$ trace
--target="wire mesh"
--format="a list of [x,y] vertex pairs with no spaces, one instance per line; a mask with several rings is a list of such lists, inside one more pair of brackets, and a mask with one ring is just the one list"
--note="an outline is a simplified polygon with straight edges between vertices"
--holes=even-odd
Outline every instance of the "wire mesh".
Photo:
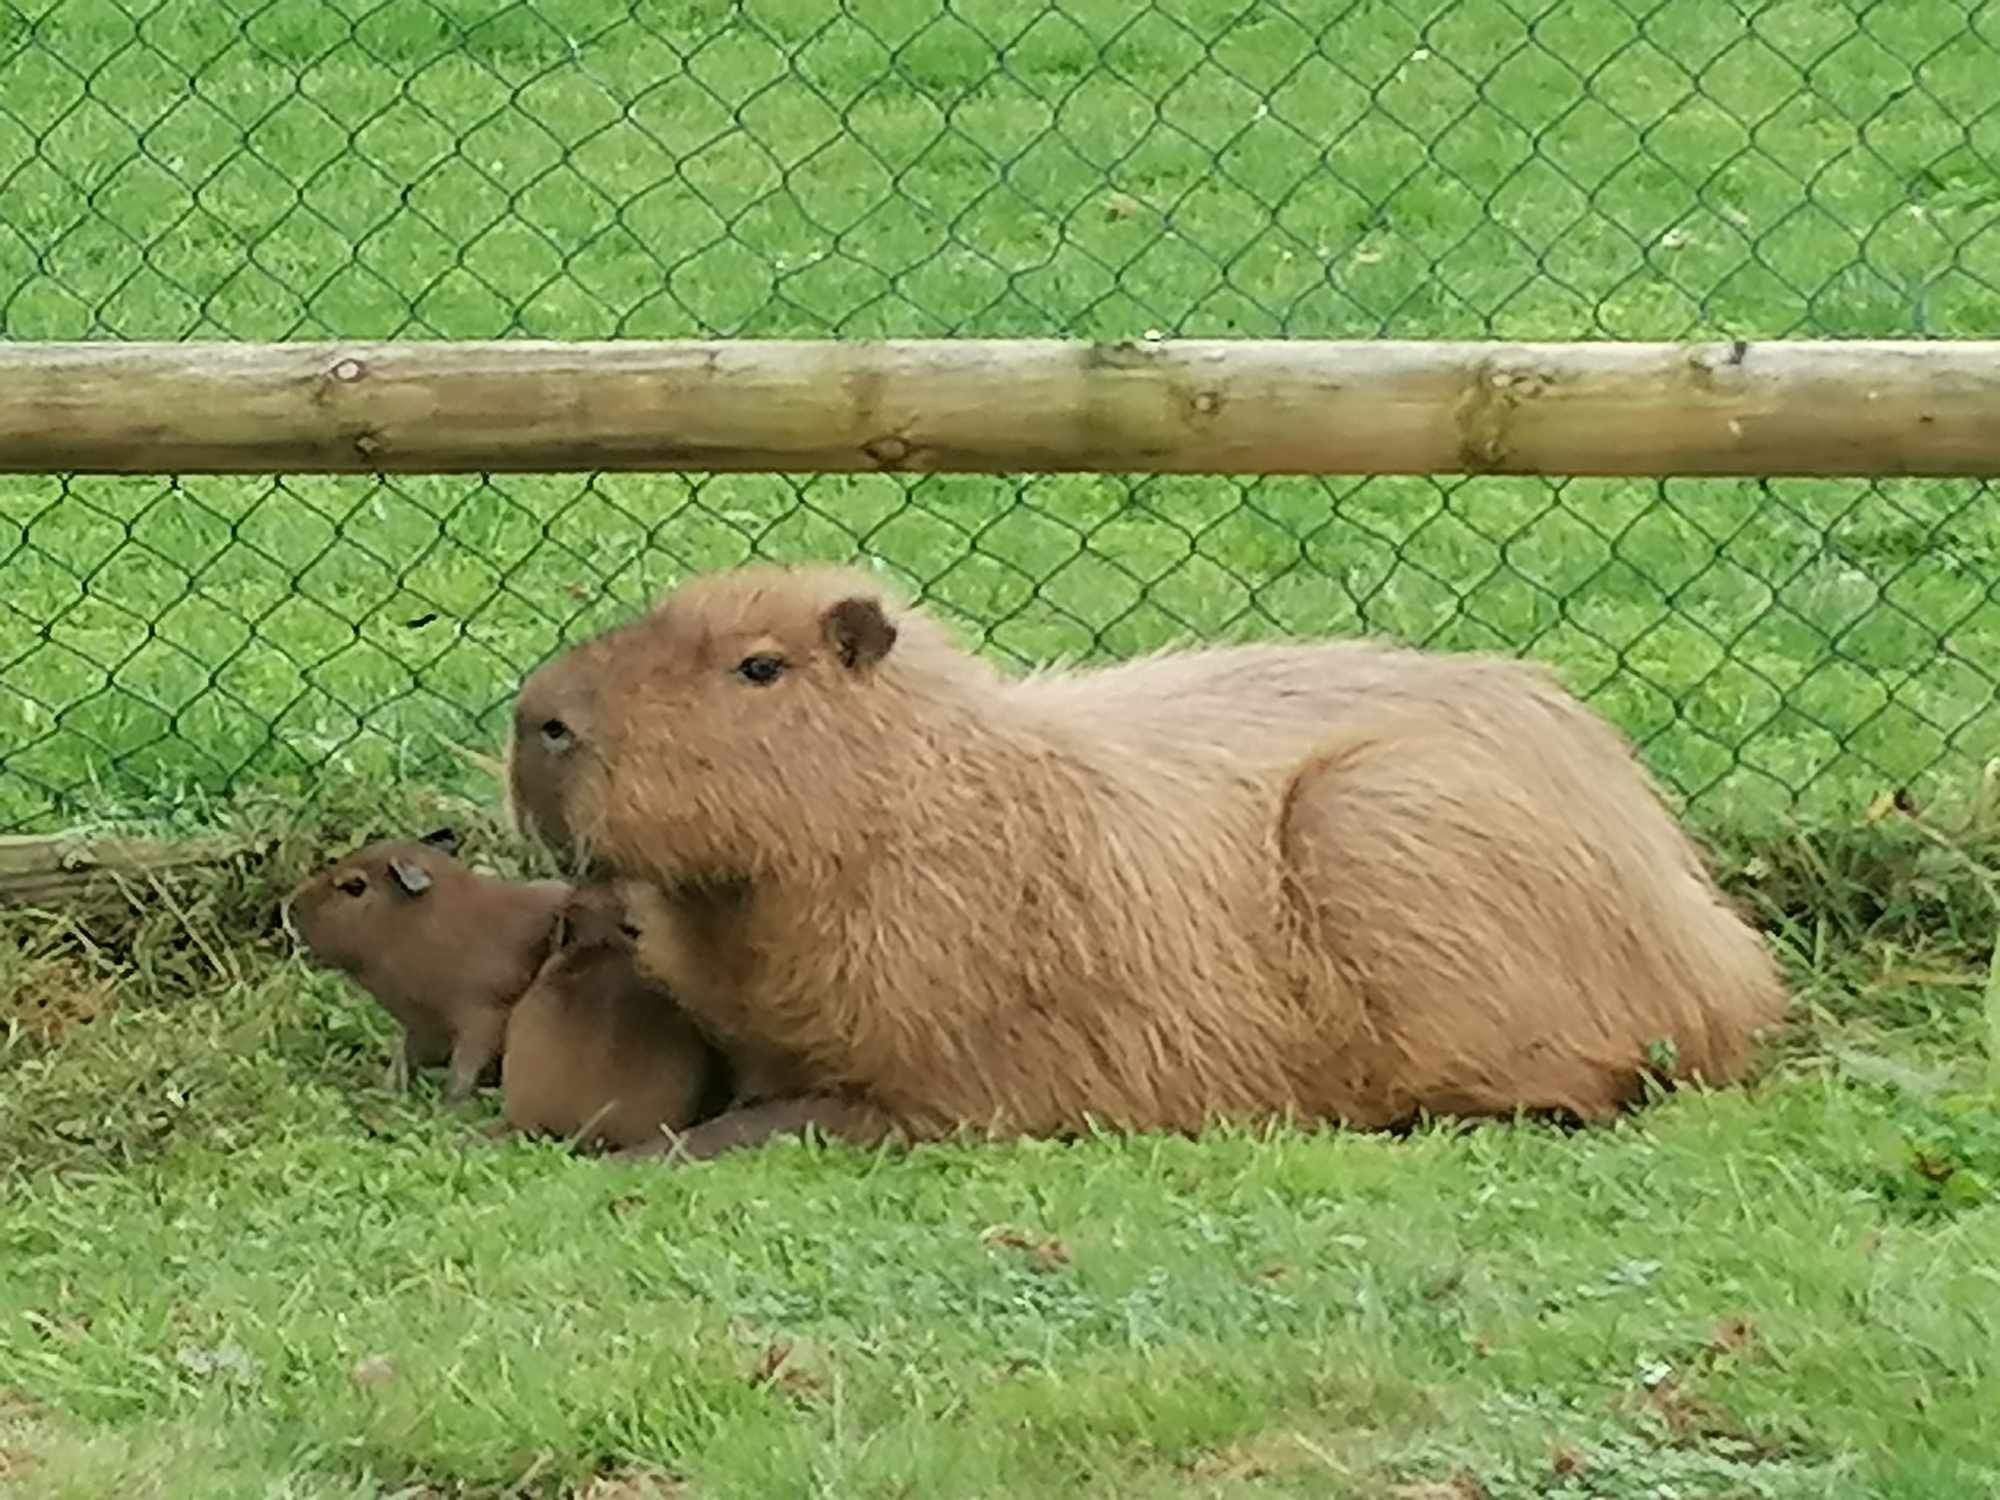
[[[55,0],[0,7],[0,333],[18,339],[1177,335],[1424,338],[1941,337],[1990,334],[2000,312],[2000,5],[1953,0],[1871,3],[1246,3],[1008,0],[621,0],[395,0]],[[98,809],[174,806],[253,781],[460,775],[443,742],[490,750],[518,675],[551,649],[634,608],[689,569],[755,556],[873,558],[1003,657],[1114,656],[1172,639],[1354,631],[1540,655],[1635,736],[1670,787],[1717,814],[1840,815],[1892,785],[1926,797],[1966,777],[1994,742],[2000,531],[1989,486],[1970,482],[1685,482],[583,475],[428,479],[0,478],[0,827],[35,827]]]

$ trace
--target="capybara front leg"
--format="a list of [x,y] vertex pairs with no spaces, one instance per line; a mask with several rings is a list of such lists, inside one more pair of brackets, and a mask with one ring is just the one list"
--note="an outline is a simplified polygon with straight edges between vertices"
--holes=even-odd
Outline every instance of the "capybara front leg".
[[503,1048],[505,1019],[504,1014],[490,1015],[482,1013],[465,1023],[454,1038],[444,1099],[449,1104],[459,1104],[470,1098],[482,1075],[500,1056]]
[[868,1106],[820,1095],[789,1097],[729,1110],[695,1128],[613,1153],[614,1158],[635,1160],[702,1161],[730,1151],[755,1147],[779,1137],[803,1135],[809,1127],[822,1136],[858,1145],[877,1144],[891,1133],[891,1123],[881,1112]]
[[446,1035],[426,1018],[420,1018],[405,1022],[399,1047],[392,1055],[385,1072],[384,1087],[394,1093],[406,1093],[420,1070],[447,1062],[451,1051],[450,1043]]

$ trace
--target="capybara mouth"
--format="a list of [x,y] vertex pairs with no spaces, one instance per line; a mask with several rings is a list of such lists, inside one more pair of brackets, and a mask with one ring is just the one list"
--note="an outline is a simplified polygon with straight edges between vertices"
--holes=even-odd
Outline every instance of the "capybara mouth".
[[288,902],[280,908],[280,925],[290,942],[292,952],[306,967],[327,972],[353,973],[359,968],[358,963],[343,956],[327,953],[314,941],[309,921],[303,926]]

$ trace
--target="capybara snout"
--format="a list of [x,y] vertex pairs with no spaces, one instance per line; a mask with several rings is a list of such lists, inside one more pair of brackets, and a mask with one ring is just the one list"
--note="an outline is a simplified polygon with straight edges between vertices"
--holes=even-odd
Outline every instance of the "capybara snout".
[[598,773],[600,694],[593,666],[595,653],[585,650],[543,666],[528,676],[519,692],[507,745],[505,779],[507,810],[518,831],[536,838],[569,861],[580,874],[588,864],[586,830],[572,826],[568,810],[578,798],[578,782]]

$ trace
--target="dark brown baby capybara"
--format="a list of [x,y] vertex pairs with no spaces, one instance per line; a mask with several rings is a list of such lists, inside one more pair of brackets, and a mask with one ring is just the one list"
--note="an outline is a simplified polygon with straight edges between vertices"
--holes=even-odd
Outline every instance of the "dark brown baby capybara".
[[1424,1113],[1477,1116],[1553,1110],[1596,1120],[1638,1097],[1654,1044],[1669,1043],[1680,1074],[1719,1084],[1739,1077],[1786,996],[1765,944],[1728,906],[1624,738],[1534,664],[1362,642],[1241,645],[1163,654],[1110,667],[1007,678],[866,573],[757,565],[693,578],[646,615],[542,666],[520,692],[508,768],[515,815],[555,847],[627,880],[640,967],[671,988],[710,1034],[752,1039],[800,1061],[809,1090],[724,1114],[678,1141],[694,1157],[807,1125],[850,1138],[1071,1134],[1088,1125],[1192,1131],[1215,1119],[1293,1118],[1385,1127]]
[[556,912],[571,890],[565,881],[510,882],[474,872],[456,858],[457,836],[447,827],[416,840],[383,840],[355,849],[299,885],[285,900],[286,916],[310,958],[319,966],[344,973],[383,1005],[404,1029],[404,1046],[390,1064],[386,1085],[399,1091],[407,1087],[411,1068],[449,1063],[445,1099],[460,1102],[499,1064],[509,1011],[547,956]]
[[585,1147],[630,1147],[654,1141],[717,1113],[730,1101],[730,1077],[726,1061],[690,1021],[670,993],[640,977],[633,966],[632,937],[618,895],[610,885],[587,885],[575,891],[557,914],[552,953],[508,1018],[502,1069],[505,1121],[515,1131],[566,1137]]

